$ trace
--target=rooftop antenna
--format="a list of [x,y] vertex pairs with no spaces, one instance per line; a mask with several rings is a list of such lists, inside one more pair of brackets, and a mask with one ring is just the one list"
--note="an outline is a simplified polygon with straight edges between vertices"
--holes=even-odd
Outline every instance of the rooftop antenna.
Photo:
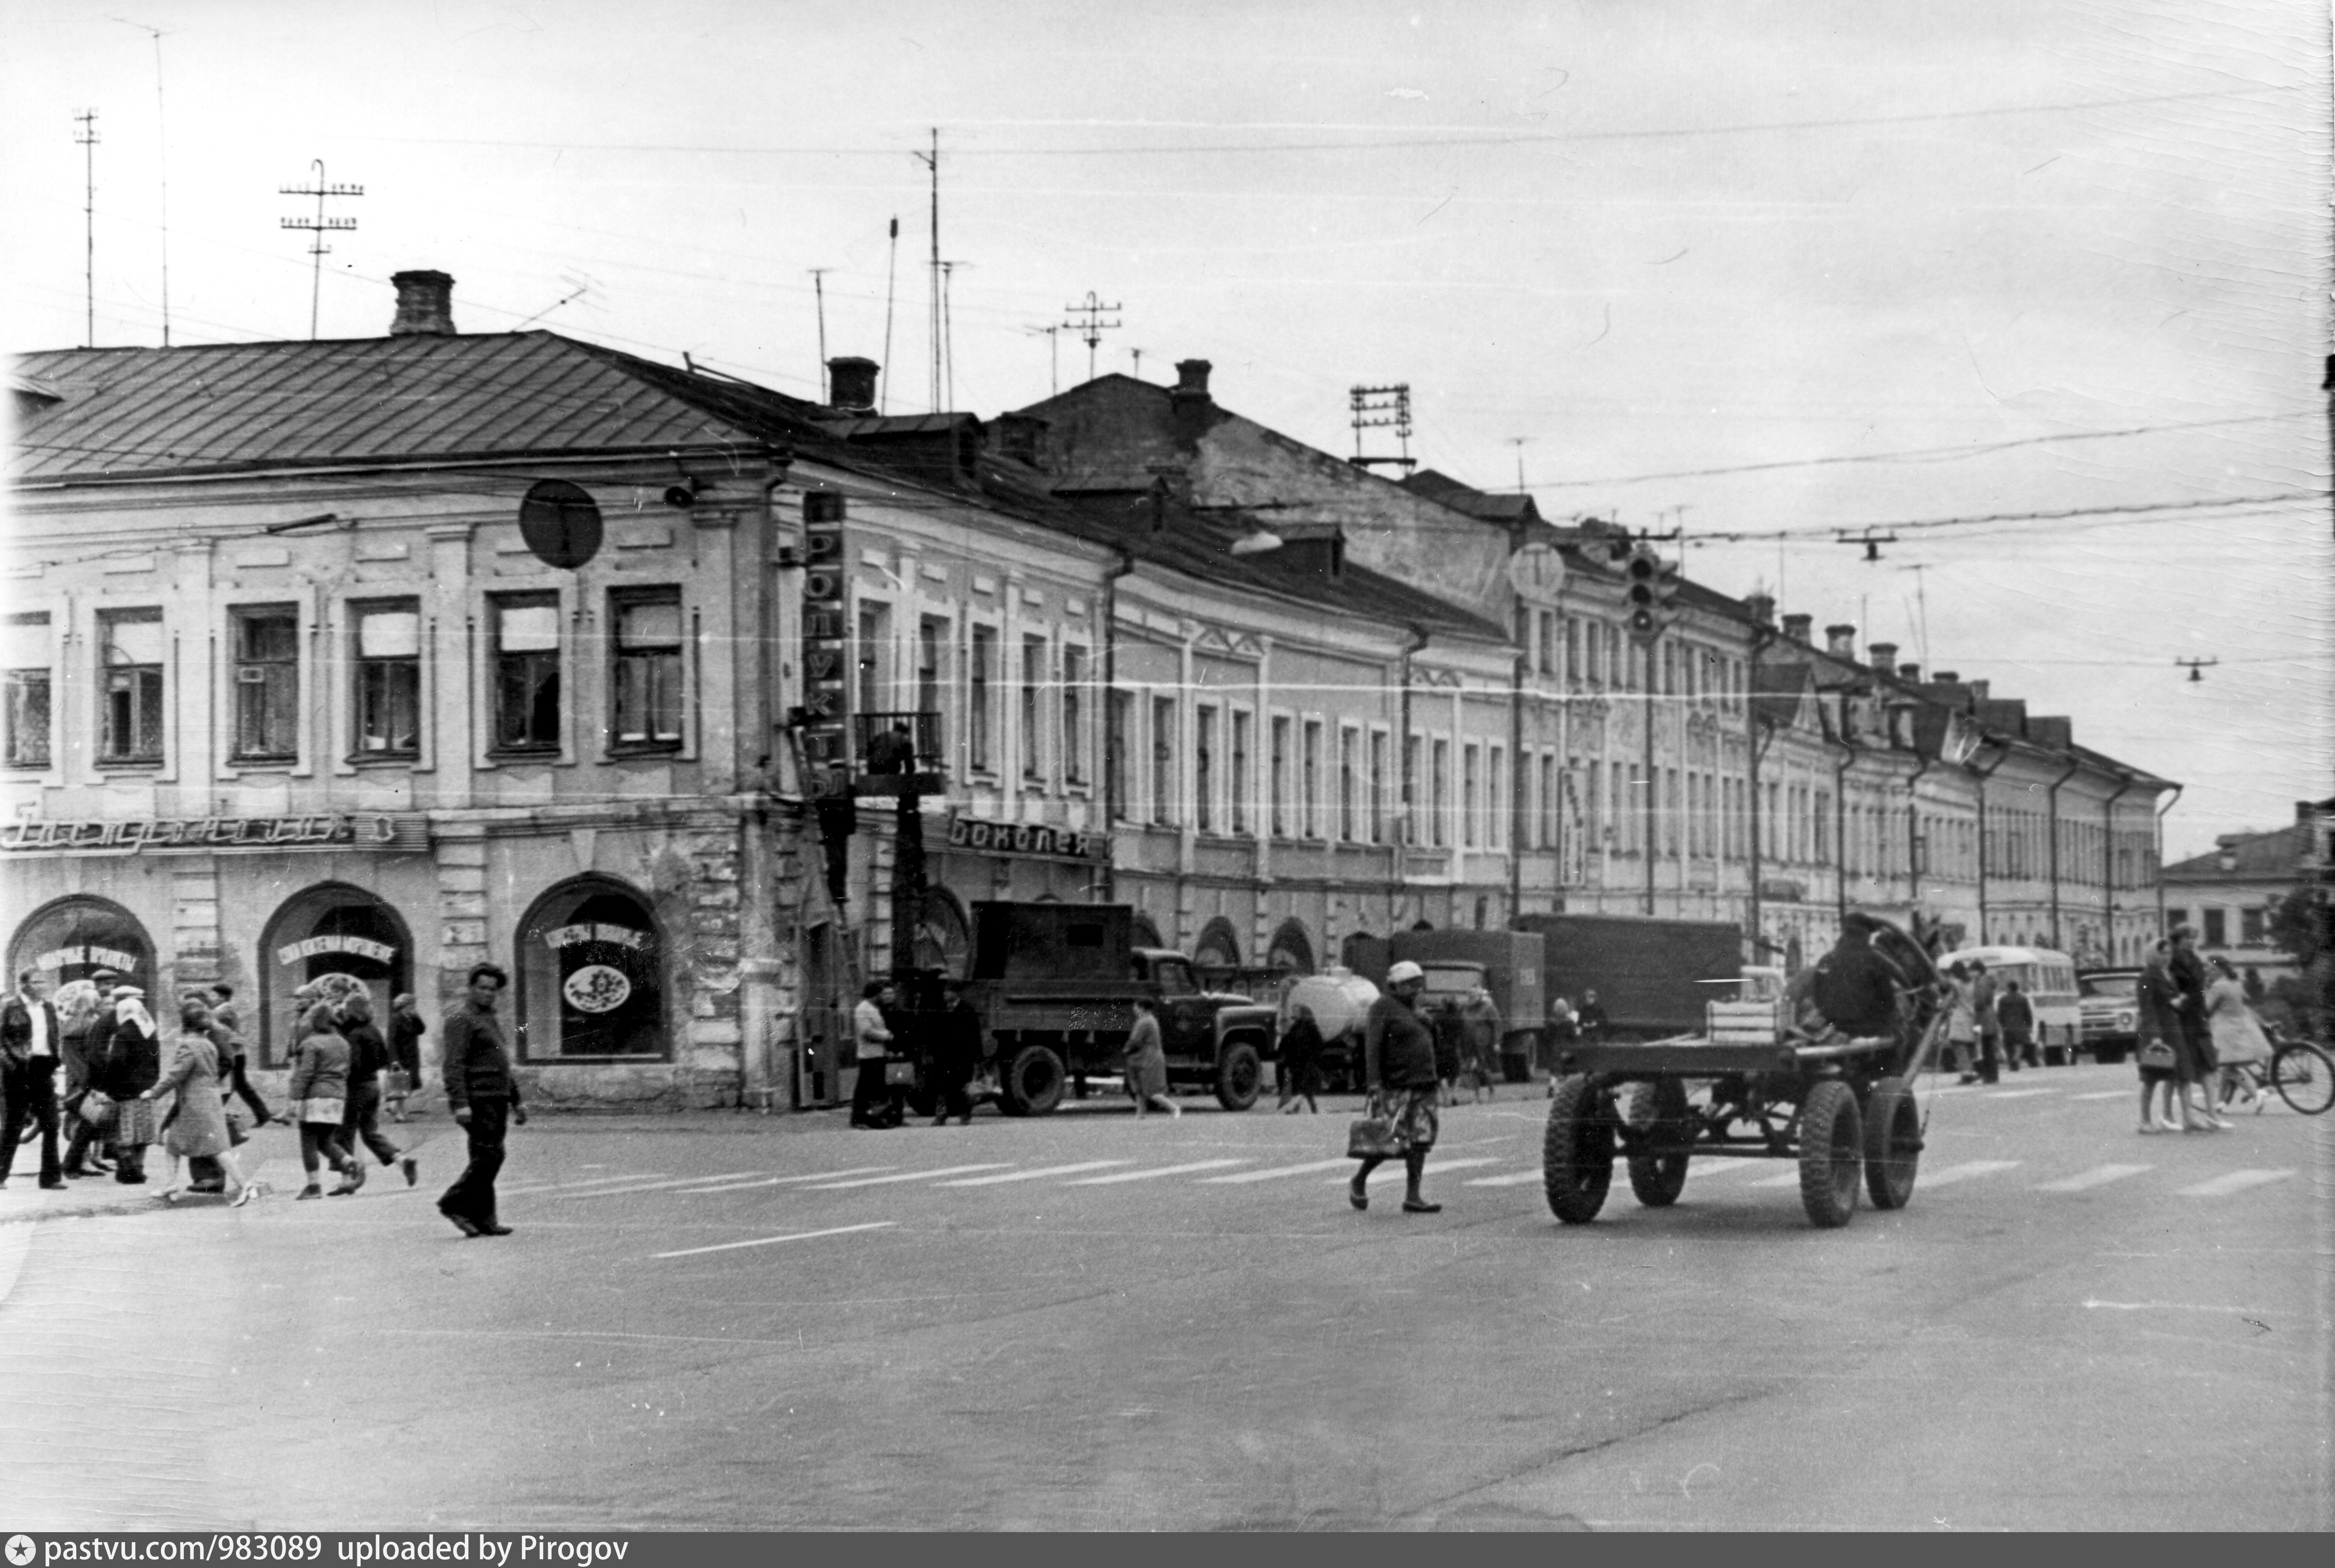
[[[1372,386],[1356,385],[1350,388],[1350,423],[1355,431],[1356,455],[1351,460],[1352,465],[1367,469],[1382,463],[1409,470],[1417,465],[1407,450],[1412,431],[1409,382]],[[1373,456],[1363,453],[1363,431],[1371,428],[1391,428],[1401,450],[1400,456]]]
[[1133,364],[1132,373],[1135,380],[1141,381],[1140,363],[1144,351],[1141,347],[1134,347],[1130,349]]
[[82,128],[73,140],[85,148],[85,347],[94,347],[93,270],[93,149],[99,139],[94,127],[98,111],[90,108],[73,116]]
[[1051,393],[1058,396],[1060,390],[1059,369],[1059,334],[1062,328],[1061,324],[1052,324],[1026,326],[1022,329],[1026,334],[1047,336],[1050,345],[1050,363]]
[[942,286],[941,300],[941,340],[943,346],[944,387],[948,400],[943,408],[953,408],[954,404],[954,383],[953,323],[951,295],[954,268],[970,263],[955,260],[940,261]]
[[1097,353],[1103,331],[1119,329],[1122,324],[1117,320],[1103,321],[1103,315],[1123,308],[1118,304],[1102,304],[1094,291],[1090,290],[1081,303],[1066,305],[1064,310],[1073,315],[1084,315],[1084,321],[1071,320],[1061,324],[1063,328],[1077,331],[1090,352],[1089,381],[1095,379]]
[[884,344],[884,363],[879,372],[879,415],[887,411],[888,402],[888,374],[891,365],[894,307],[896,279],[896,262],[899,228],[898,219],[896,214],[890,218],[886,320]]
[[928,326],[930,348],[930,405],[935,412],[941,411],[943,371],[942,309],[942,266],[938,241],[938,162],[937,127],[932,129],[930,151],[914,154],[930,170],[930,295]]
[[1524,459],[1524,449],[1530,438],[1516,437],[1508,439],[1509,442],[1515,449],[1516,473],[1516,489],[1519,495],[1526,493],[1527,489]]
[[817,305],[819,358],[821,377],[825,377],[828,360],[828,352],[824,312],[823,275],[833,268],[827,267],[815,267],[807,270],[813,278]]
[[1865,552],[1864,558],[1868,563],[1878,563],[1882,558],[1880,548],[1881,545],[1898,542],[1895,533],[1879,534],[1868,527],[1860,534],[1839,533],[1835,542],[1846,544],[1862,545]]
[[2178,666],[2187,669],[2189,673],[2187,678],[2190,682],[2202,682],[2202,669],[2218,665],[2218,657],[2202,658],[2176,658],[2175,663]]
[[160,188],[160,300],[163,348],[171,345],[168,252],[169,231],[167,169],[166,155],[167,148],[161,42],[165,30],[121,18],[113,19],[151,34],[155,57],[158,119],[158,174]]
[[315,219],[286,218],[280,220],[280,227],[312,232],[310,253],[313,258],[311,342],[317,339],[322,257],[331,250],[323,241],[325,232],[355,230],[358,222],[354,218],[326,217],[324,205],[328,197],[362,197],[364,193],[362,185],[327,183],[324,160],[311,160],[316,181],[313,187],[288,185],[279,187],[279,193],[315,197],[317,205]]
[[1923,668],[1927,671],[1931,663],[1926,612],[1925,575],[1928,566],[1927,563],[1916,563],[1899,569],[1911,571],[1915,574],[1917,590],[1916,596],[1919,611],[1917,628]]

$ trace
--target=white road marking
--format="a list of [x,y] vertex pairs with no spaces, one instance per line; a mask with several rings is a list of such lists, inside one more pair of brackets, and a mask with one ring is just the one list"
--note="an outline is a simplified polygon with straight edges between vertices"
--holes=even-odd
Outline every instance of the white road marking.
[[2176,1195],[2197,1197],[2219,1197],[2282,1179],[2295,1174],[2291,1169],[2241,1169],[2210,1180],[2176,1190]]
[[927,1179],[976,1171],[1003,1169],[1010,1162],[990,1162],[943,1167],[931,1170],[862,1177],[857,1179],[827,1182],[809,1186],[804,1190],[838,1190]]
[[575,1191],[564,1191],[549,1195],[557,1199],[621,1195],[758,1176],[766,1173],[759,1171],[742,1171],[654,1182],[637,1183],[634,1185]]
[[1334,1158],[1226,1176],[1203,1178],[1197,1185],[1243,1185],[1283,1177],[1306,1175],[1345,1166],[1355,1162],[1346,1158]]
[[2088,1299],[2080,1303],[2085,1309],[2127,1311],[2187,1311],[2258,1316],[2267,1315],[2260,1310],[2246,1307],[2155,1302],[2129,1302]]
[[761,1246],[799,1240],[848,1234],[894,1226],[899,1222],[883,1221],[730,1243],[652,1254],[655,1259],[667,1259]]
[[1497,1176],[1470,1179],[1461,1185],[1471,1187],[1504,1187],[1540,1182],[1544,1179],[1544,1172],[1538,1169],[1528,1171],[1507,1173]]
[[[1435,1160],[1430,1154],[1429,1172],[1434,1174],[1503,1163],[1498,1157],[1478,1157],[1447,1160]],[[1399,1161],[1390,1159],[1372,1172],[1371,1180],[1375,1181],[1404,1174],[1405,1166]],[[1347,1177],[1343,1181],[1326,1185],[1346,1185],[1352,1179]]]
[[2131,1099],[2135,1091],[2128,1088],[2111,1091],[2094,1091],[2069,1096],[2070,1101],[2096,1101],[2112,1099]]
[[570,1182],[544,1183],[527,1186],[500,1188],[500,1195],[504,1197],[530,1195],[592,1186],[658,1179],[668,1173],[633,1173],[625,1176],[596,1177]]
[[1746,1184],[1751,1187],[1765,1188],[1797,1186],[1800,1180],[1800,1174],[1796,1162],[1790,1168],[1778,1175],[1761,1178]]
[[2059,1091],[2051,1088],[2036,1088],[1997,1091],[1985,1097],[1991,1100],[2007,1100],[2054,1094]]
[[1075,1186],[1109,1185],[1138,1181],[1214,1169],[1246,1163],[1243,1158],[1218,1158],[1174,1166],[1081,1178],[1063,1185]]
[[894,1170],[892,1166],[871,1166],[789,1176],[766,1176],[757,1180],[731,1182],[724,1178],[699,1178],[708,1182],[726,1182],[726,1185],[680,1187],[673,1189],[677,1195],[696,1195],[739,1191],[860,1176]]
[[1977,1160],[1950,1166],[1933,1172],[1923,1171],[1918,1173],[1917,1185],[1921,1189],[1927,1190],[2011,1169],[2022,1162],[2016,1161]]
[[2155,1167],[2151,1166],[2111,1163],[2095,1167],[2070,1176],[2038,1185],[2034,1190],[2041,1192],[2067,1193],[2078,1192],[2144,1173]]
[[941,1182],[935,1185],[951,1187],[982,1186],[1069,1175],[1132,1164],[1129,1158],[1094,1160]]

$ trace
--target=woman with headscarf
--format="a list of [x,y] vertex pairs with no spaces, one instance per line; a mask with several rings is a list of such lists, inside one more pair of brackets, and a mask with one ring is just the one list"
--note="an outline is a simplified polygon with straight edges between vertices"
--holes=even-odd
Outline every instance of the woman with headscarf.
[[2244,987],[2233,964],[2218,955],[2210,960],[2216,973],[2205,994],[2207,1018],[2220,1070],[2220,1107],[2226,1111],[2239,1093],[2260,1112],[2265,1099],[2248,1068],[2267,1064],[2272,1052],[2268,1040],[2247,1002]]
[[142,989],[124,983],[111,992],[112,1013],[92,1036],[91,1057],[92,1084],[113,1101],[110,1141],[116,1165],[114,1180],[124,1185],[144,1184],[144,1149],[157,1140],[157,1116],[152,1100],[144,1097],[160,1078],[160,1030],[144,1004]]
[[1944,981],[1949,993],[1947,1041],[1950,1057],[1959,1070],[1959,1085],[1976,1084],[1980,1079],[1977,1065],[1978,1021],[1972,974],[1966,963],[1957,961],[1948,966]]
[[191,996],[181,1002],[181,1031],[174,1038],[171,1055],[157,1083],[144,1092],[143,1099],[150,1102],[174,1091],[177,1100],[164,1128],[162,1142],[172,1160],[169,1183],[156,1196],[173,1203],[183,1189],[179,1185],[180,1160],[188,1162],[190,1178],[197,1176],[198,1164],[214,1164],[233,1189],[233,1206],[242,1206],[255,1195],[233,1156],[222,1091],[222,1049],[215,1039],[212,1017],[203,1001]]
[[1286,1115],[1298,1111],[1301,1099],[1307,1111],[1318,1115],[1319,1060],[1326,1046],[1310,1008],[1302,1002],[1293,1005],[1289,1027],[1281,1034],[1278,1045],[1278,1110]]
[[92,1087],[93,1050],[110,1030],[110,1011],[103,990],[92,980],[79,980],[61,986],[56,1000],[60,1019],[61,1059],[65,1071],[66,1093],[59,1107],[67,1118],[70,1134],[62,1173],[68,1177],[111,1174],[114,1167],[101,1157],[104,1147],[98,1129],[82,1113]]
[[303,1019],[287,1089],[292,1116],[300,1128],[301,1156],[307,1180],[296,1199],[318,1199],[324,1195],[318,1178],[320,1155],[344,1180],[336,1192],[354,1193],[364,1184],[363,1166],[350,1156],[342,1139],[351,1060],[350,1044],[335,1030],[332,1005],[320,1002],[312,1006]]
[[1138,1119],[1154,1108],[1166,1110],[1172,1117],[1181,1117],[1181,1107],[1168,1095],[1166,1056],[1162,1033],[1156,1014],[1157,1002],[1148,996],[1138,996],[1134,1002],[1137,1015],[1125,1048],[1124,1066],[1127,1091],[1135,1100]]

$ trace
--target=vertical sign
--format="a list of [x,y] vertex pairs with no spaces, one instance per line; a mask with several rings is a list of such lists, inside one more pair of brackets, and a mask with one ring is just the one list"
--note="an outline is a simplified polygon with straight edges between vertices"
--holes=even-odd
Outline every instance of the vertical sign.
[[848,754],[845,497],[815,491],[804,496],[805,565],[802,614],[805,720],[800,733],[807,774],[802,785],[807,798],[814,800],[849,796],[849,766]]

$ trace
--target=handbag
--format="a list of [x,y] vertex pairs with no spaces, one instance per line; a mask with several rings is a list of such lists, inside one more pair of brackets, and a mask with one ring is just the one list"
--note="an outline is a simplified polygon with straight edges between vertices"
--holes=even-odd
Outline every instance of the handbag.
[[412,1093],[412,1083],[411,1072],[402,1067],[397,1067],[390,1070],[386,1076],[385,1096],[392,1099],[405,1099]]
[[230,1109],[224,1113],[225,1127],[230,1147],[240,1147],[249,1141],[249,1134],[240,1116]]
[[92,1088],[85,1090],[76,1111],[82,1121],[92,1129],[101,1132],[107,1130],[114,1120],[116,1102],[102,1090]]
[[1359,1159],[1400,1157],[1408,1151],[1408,1139],[1398,1130],[1393,1118],[1381,1100],[1373,1095],[1364,1116],[1350,1123],[1348,1157]]
[[2169,1043],[2160,1039],[2148,1041],[2140,1048],[2136,1059],[2139,1068],[2154,1070],[2173,1070],[2177,1065],[2177,1056]]
[[887,1060],[884,1068],[884,1081],[887,1087],[914,1086],[916,1079],[916,1064],[912,1060]]

